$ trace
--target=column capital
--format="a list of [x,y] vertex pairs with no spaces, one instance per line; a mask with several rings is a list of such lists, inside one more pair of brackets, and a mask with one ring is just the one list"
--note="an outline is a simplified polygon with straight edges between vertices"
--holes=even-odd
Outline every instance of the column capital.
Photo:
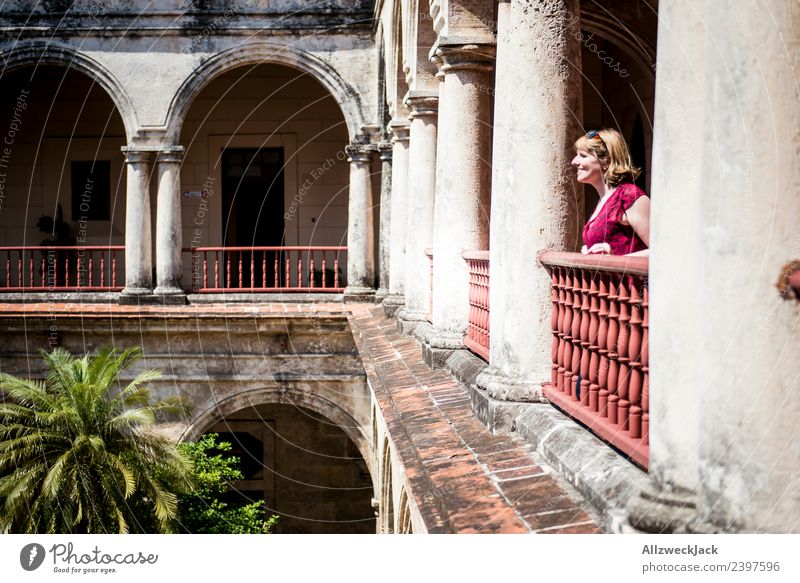
[[169,147],[164,147],[156,152],[156,160],[160,163],[180,163],[183,161],[184,151],[184,146],[171,146]]
[[410,125],[407,119],[397,120],[392,120],[389,125],[388,128],[391,135],[391,140],[393,143],[398,142],[406,142],[409,140],[410,130]]
[[387,161],[391,162],[392,158],[393,149],[393,145],[391,141],[383,141],[377,145],[380,160],[383,162]]
[[351,144],[344,147],[348,158],[348,162],[355,163],[369,163],[371,155],[375,149],[374,145],[368,144]]
[[488,72],[493,71],[495,64],[496,46],[485,44],[461,44],[438,46],[431,54],[431,60],[438,65],[439,75],[445,75],[452,72],[461,71]]
[[432,92],[410,92],[405,96],[405,104],[410,111],[409,118],[412,120],[417,118],[434,117],[438,116],[438,93]]
[[144,163],[149,163],[153,161],[154,155],[154,151],[135,147],[133,146],[122,146],[121,151],[125,157],[125,162],[129,164]]

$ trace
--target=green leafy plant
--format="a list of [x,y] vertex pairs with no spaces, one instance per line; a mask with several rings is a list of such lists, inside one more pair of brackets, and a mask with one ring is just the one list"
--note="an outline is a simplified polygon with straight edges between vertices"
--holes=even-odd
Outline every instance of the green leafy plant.
[[106,348],[78,359],[60,347],[50,353],[39,351],[48,370],[44,380],[23,379],[0,373],[0,390],[5,395],[0,410],[0,532],[54,533],[173,532],[178,510],[177,492],[190,488],[192,473],[190,461],[169,440],[150,431],[161,415],[186,412],[179,398],[155,400],[146,385],[162,376],[159,371],[147,370],[125,385],[119,377],[140,355],[139,349],[119,350]]
[[273,515],[264,520],[264,501],[240,506],[231,505],[221,500],[231,483],[243,478],[239,465],[240,459],[225,453],[231,451],[231,444],[223,441],[217,442],[218,434],[205,434],[198,442],[188,442],[177,446],[192,463],[194,470],[194,489],[179,495],[179,511],[182,528],[191,533],[228,534],[268,534],[279,518]]

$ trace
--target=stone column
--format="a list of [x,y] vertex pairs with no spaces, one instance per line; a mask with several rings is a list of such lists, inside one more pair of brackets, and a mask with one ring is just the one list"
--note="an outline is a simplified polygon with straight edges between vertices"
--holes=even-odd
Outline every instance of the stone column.
[[380,224],[379,235],[379,286],[375,296],[375,301],[381,301],[389,294],[390,280],[390,243],[392,196],[392,175],[393,171],[392,146],[391,142],[382,142],[378,147],[381,164]]
[[495,47],[491,45],[460,45],[456,46],[440,46],[436,51],[441,75],[434,222],[433,328],[426,338],[425,357],[431,366],[442,366],[452,350],[462,348],[468,324],[469,306],[469,269],[461,253],[466,250],[488,250],[491,179],[493,69],[494,65]]
[[345,296],[346,301],[374,301],[375,291],[374,227],[372,191],[370,164],[372,151],[369,147],[361,145],[351,145],[346,147],[350,169],[349,203],[348,208],[348,262],[347,285]]
[[698,476],[699,397],[709,389],[696,371],[709,359],[703,348],[704,309],[694,299],[705,285],[705,267],[712,259],[705,247],[700,201],[704,198],[702,168],[704,114],[704,23],[701,10],[693,0],[672,0],[659,4],[655,113],[652,165],[649,300],[649,365],[650,453],[649,474],[653,483],[631,506],[631,520],[638,529],[657,532],[679,530],[693,519]]
[[123,147],[127,171],[125,241],[125,287],[122,292],[124,302],[127,295],[134,299],[139,296],[152,294],[153,289],[152,272],[152,259],[150,193],[149,187],[152,167],[153,152],[127,147]]
[[185,302],[185,294],[182,287],[182,228],[180,178],[180,171],[184,148],[179,146],[162,150],[157,153],[158,191],[157,197],[156,256],[157,286],[154,293],[167,301]]
[[409,332],[426,320],[429,298],[429,260],[424,251],[432,246],[436,159],[438,100],[436,92],[409,92],[405,105],[410,111],[410,124],[408,158],[408,208],[406,240],[405,288],[405,307],[398,312],[399,326],[402,331]]
[[404,304],[406,247],[407,219],[407,208],[409,204],[407,188],[408,184],[408,160],[409,126],[408,122],[403,121],[394,121],[389,125],[392,136],[393,151],[392,156],[391,215],[389,255],[389,295],[383,300],[384,310],[387,316],[392,316],[398,308]]
[[[798,426],[800,411],[798,301],[780,293],[776,284],[785,284],[787,262],[800,259],[800,166],[797,146],[800,135],[800,98],[794,72],[800,70],[800,6],[796,0],[776,0],[771,2],[726,0],[705,3],[705,62],[702,190],[698,221],[671,224],[669,230],[674,253],[679,249],[684,236],[702,242],[704,252],[683,257],[685,264],[701,263],[702,275],[682,301],[698,303],[699,318],[690,323],[690,329],[677,331],[681,336],[700,337],[700,355],[687,353],[694,344],[683,347],[679,360],[661,363],[661,367],[695,365],[699,436],[698,514],[700,521],[713,530],[771,532],[797,532],[800,509]],[[672,288],[659,290],[661,296],[669,294]],[[651,426],[661,421],[651,415]],[[673,326],[662,320],[654,325]]]
[[569,163],[574,156],[573,143],[580,133],[582,116],[580,45],[575,33],[581,29],[575,21],[579,12],[578,0],[562,0],[546,3],[553,8],[547,11],[531,11],[524,2],[500,2],[499,9],[490,242],[490,367],[478,377],[477,384],[493,399],[520,401],[541,399],[541,386],[550,379],[551,328],[550,276],[536,261],[537,251],[544,249],[575,251],[583,207],[583,194],[575,180]]

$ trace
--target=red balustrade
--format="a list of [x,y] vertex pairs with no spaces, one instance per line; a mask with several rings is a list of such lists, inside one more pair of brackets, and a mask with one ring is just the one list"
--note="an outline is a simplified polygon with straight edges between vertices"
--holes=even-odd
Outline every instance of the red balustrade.
[[429,260],[429,297],[428,312],[426,316],[427,321],[432,324],[433,316],[433,248],[429,248],[424,251]]
[[344,291],[346,284],[343,272],[347,264],[346,255],[347,247],[331,246],[288,246],[278,247],[263,246],[259,247],[197,247],[184,249],[191,257],[192,284],[191,291],[199,293],[244,292],[320,292],[331,293]]
[[606,256],[544,251],[538,257],[551,275],[551,326],[553,331],[551,384],[544,387],[544,394],[551,402],[590,428],[594,433],[626,454],[637,463],[646,468],[649,460],[649,427],[648,273],[649,259],[644,257]]
[[119,291],[124,287],[124,246],[0,246],[0,292]]
[[469,322],[467,330],[467,336],[464,341],[465,346],[474,353],[488,362],[490,353],[489,310],[489,251],[466,251],[461,254],[468,265],[470,274],[469,279]]

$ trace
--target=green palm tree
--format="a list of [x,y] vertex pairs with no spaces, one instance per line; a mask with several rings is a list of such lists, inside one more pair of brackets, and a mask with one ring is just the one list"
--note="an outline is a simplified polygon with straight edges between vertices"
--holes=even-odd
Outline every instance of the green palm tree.
[[126,385],[120,382],[119,374],[141,356],[138,349],[118,350],[105,348],[97,354],[76,358],[64,349],[57,348],[50,353],[39,351],[48,369],[45,380],[22,379],[4,373],[0,376],[0,426],[0,532],[53,533],[171,532],[177,513],[177,493],[188,487],[191,480],[191,464],[171,442],[149,430],[163,414],[186,412],[179,397],[154,401],[147,384],[159,378],[161,373],[152,369],[141,373]]

